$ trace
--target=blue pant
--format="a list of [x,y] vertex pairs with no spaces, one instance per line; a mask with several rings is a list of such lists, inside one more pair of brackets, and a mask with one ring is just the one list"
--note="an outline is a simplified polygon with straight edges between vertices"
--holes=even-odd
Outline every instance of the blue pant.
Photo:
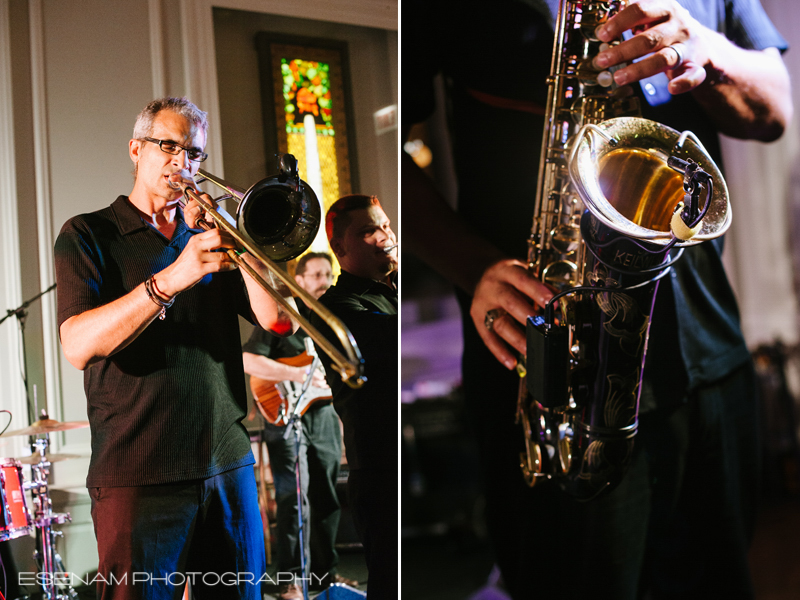
[[258,506],[253,466],[244,466],[207,479],[152,486],[91,488],[92,514],[98,544],[99,558],[97,597],[103,600],[136,599],[157,600],[180,599],[187,579],[195,597],[201,599],[260,599],[266,565],[262,523]]

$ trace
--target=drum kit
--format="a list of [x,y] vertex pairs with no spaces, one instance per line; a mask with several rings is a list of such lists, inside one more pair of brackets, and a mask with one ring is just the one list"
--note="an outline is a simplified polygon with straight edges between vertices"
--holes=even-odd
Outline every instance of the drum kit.
[[[78,457],[70,454],[46,454],[50,443],[49,434],[88,427],[88,421],[60,422],[49,418],[46,412],[42,411],[41,418],[28,427],[4,433],[1,437],[30,436],[35,438],[31,444],[36,450],[31,456],[20,458],[0,458],[0,542],[32,535],[37,539],[34,555],[38,570],[36,581],[42,589],[43,598],[47,600],[69,600],[77,597],[61,559],[55,548],[55,539],[63,536],[63,532],[54,530],[52,526],[71,521],[70,513],[53,513],[48,482],[51,463]],[[23,464],[31,466],[31,481],[24,481]],[[33,509],[29,510],[26,500],[25,491],[30,491]]]

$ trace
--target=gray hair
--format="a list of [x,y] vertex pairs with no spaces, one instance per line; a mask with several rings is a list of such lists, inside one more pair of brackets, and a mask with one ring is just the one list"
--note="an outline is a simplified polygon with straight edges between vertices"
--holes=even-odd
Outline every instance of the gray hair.
[[170,97],[166,97],[151,101],[138,115],[134,126],[133,135],[133,139],[142,139],[151,135],[153,128],[153,123],[157,114],[163,110],[169,110],[182,116],[201,129],[207,135],[208,124],[206,112],[199,109],[198,107],[185,97],[178,98]]

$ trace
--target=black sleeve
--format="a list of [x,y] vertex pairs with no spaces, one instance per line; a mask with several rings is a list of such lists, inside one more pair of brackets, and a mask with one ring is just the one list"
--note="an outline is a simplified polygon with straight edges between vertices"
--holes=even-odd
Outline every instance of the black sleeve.
[[271,354],[275,349],[277,338],[260,327],[256,326],[247,342],[243,346],[243,351],[254,354],[271,357]]
[[769,18],[758,0],[727,0],[726,21],[724,34],[737,45],[746,49],[762,50],[771,47],[777,48],[783,52],[788,48],[788,44],[775,27]]
[[401,100],[403,121],[408,125],[424,121],[433,113],[435,106],[433,79],[440,70],[439,60],[442,54],[438,46],[442,39],[442,31],[438,37],[434,31],[434,24],[438,22],[437,2],[424,2],[420,0],[407,0],[401,12],[402,58],[402,95]]
[[54,250],[54,260],[57,289],[57,316],[58,326],[71,317],[100,306],[103,302],[101,291],[103,280],[103,257],[91,229],[79,217],[69,221],[65,224],[56,240]]

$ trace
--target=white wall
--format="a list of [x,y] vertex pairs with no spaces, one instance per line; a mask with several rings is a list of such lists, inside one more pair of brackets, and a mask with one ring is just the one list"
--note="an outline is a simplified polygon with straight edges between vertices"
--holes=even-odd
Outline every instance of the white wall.
[[[221,114],[215,43],[214,6],[248,12],[247,22],[302,22],[306,32],[318,31],[352,40],[351,57],[358,67],[357,99],[360,116],[397,101],[397,50],[397,0],[311,0],[301,3],[282,0],[87,0],[64,2],[57,0],[0,0],[0,229],[0,316],[54,283],[52,245],[61,226],[70,216],[108,206],[118,194],[127,194],[133,185],[127,147],[136,114],[151,98],[167,94],[189,96],[210,115],[208,170],[224,175],[223,144],[232,120]],[[64,360],[58,344],[55,317],[55,293],[50,293],[30,306],[25,336],[30,387],[36,384],[40,406],[46,406],[51,418],[63,421],[86,419],[86,404],[81,374]],[[96,557],[84,486],[90,449],[88,428],[51,435],[52,452],[80,454],[84,457],[53,464],[51,482],[59,491],[56,510],[71,510],[75,523],[63,527],[67,540],[59,546],[69,569],[81,575],[96,568]],[[28,425],[26,398],[19,373],[22,368],[19,331],[15,318],[0,324],[0,407],[14,412],[13,430]],[[393,211],[397,212],[396,133],[377,140],[368,127],[359,127],[355,135],[367,171],[360,177],[386,198],[394,196]],[[27,455],[24,436],[0,439],[0,456]],[[242,56],[227,56],[218,70],[234,70]],[[257,113],[258,96],[248,96],[245,109]],[[245,152],[242,169],[247,171],[248,147],[227,145]],[[246,35],[233,27],[231,41]],[[383,71],[389,83],[377,84]],[[319,21],[301,19],[313,14]]]
[[274,158],[264,156],[264,138],[262,121],[260,79],[254,36],[259,32],[327,39],[347,42],[352,82],[350,98],[354,117],[349,129],[355,134],[359,187],[352,192],[378,195],[393,224],[397,219],[398,198],[397,181],[397,130],[376,136],[372,114],[385,106],[397,103],[396,70],[396,55],[391,55],[390,46],[396,46],[396,32],[289,17],[215,8],[214,15],[216,58],[218,67],[220,110],[225,177],[232,182],[247,186],[275,171]]
[[[784,59],[793,81],[793,96],[795,116],[787,133],[778,142],[767,144],[722,138],[726,174],[733,210],[733,224],[726,238],[725,262],[727,271],[739,301],[745,338],[751,348],[778,340],[790,345],[798,342],[798,305],[795,289],[797,276],[792,265],[791,238],[792,212],[800,208],[800,192],[797,188],[798,156],[800,148],[800,6],[793,0],[761,0],[766,11],[791,46]],[[799,244],[795,233],[794,244]]]

